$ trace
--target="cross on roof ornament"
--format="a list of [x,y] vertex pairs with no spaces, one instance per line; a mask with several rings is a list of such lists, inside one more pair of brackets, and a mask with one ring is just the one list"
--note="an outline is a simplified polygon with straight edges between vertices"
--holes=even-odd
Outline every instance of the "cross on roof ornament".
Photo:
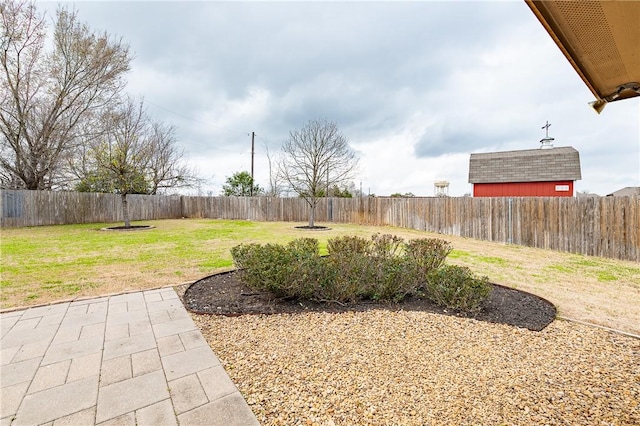
[[549,128],[551,125],[547,119],[546,124],[541,128],[546,130],[546,137],[541,140],[540,141],[541,145],[540,147],[541,149],[545,149],[552,148],[553,144],[554,138],[549,137]]

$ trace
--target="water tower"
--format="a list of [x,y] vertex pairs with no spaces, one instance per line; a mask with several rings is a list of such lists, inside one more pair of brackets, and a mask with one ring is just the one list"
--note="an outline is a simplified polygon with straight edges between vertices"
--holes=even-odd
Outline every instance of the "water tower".
[[436,197],[447,197],[448,195],[449,185],[449,181],[443,180],[439,180],[434,182],[434,192]]

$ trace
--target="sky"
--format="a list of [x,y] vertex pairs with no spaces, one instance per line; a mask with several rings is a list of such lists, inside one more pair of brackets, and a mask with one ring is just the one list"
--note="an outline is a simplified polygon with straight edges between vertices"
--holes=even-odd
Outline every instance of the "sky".
[[[610,103],[599,116],[587,104],[595,99],[523,0],[506,1],[336,2],[217,2],[81,1],[61,4],[77,9],[79,18],[95,31],[104,31],[128,44],[133,57],[126,92],[143,99],[152,118],[176,126],[179,146],[185,149],[187,163],[206,181],[190,193],[219,195],[227,176],[251,168],[251,132],[255,132],[254,174],[257,185],[268,186],[267,150],[275,157],[292,130],[301,129],[309,120],[324,119],[335,122],[361,160],[353,184],[367,194],[385,195],[410,192],[418,196],[434,196],[434,181],[449,180],[449,196],[460,196],[473,191],[468,179],[470,153],[539,148],[546,121],[555,146],[572,146],[580,152],[582,179],[575,184],[575,190],[604,195],[627,186],[640,186],[640,98]],[[38,2],[38,8],[53,17],[57,3]]]

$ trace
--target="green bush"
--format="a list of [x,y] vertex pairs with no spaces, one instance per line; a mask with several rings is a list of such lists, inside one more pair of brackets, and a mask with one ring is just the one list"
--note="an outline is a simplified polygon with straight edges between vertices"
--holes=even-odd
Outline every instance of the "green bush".
[[372,256],[379,259],[388,259],[397,256],[403,243],[403,239],[394,235],[386,234],[381,235],[380,233],[372,235],[369,253]]
[[254,289],[271,292],[279,297],[348,303],[362,300],[399,301],[410,295],[425,294],[440,305],[463,310],[476,309],[487,296],[490,288],[486,278],[475,278],[469,269],[442,265],[451,248],[448,242],[435,239],[412,240],[407,243],[395,236],[375,234],[370,240],[354,236],[336,237],[328,240],[329,257],[320,257],[317,239],[307,238],[296,239],[285,246],[272,244],[243,244],[232,248],[231,253],[245,283]]
[[424,238],[411,240],[404,244],[405,255],[409,258],[416,268],[419,276],[422,280],[426,280],[429,274],[442,266],[446,258],[452,250],[452,245],[448,242],[443,240],[432,238]]
[[373,267],[371,258],[365,254],[361,253],[342,253],[338,255],[331,255],[326,258],[326,262],[327,268],[331,270],[335,278],[333,282],[326,284],[326,289],[330,291],[331,296],[326,298],[346,302],[355,302],[359,300],[372,298]]
[[343,256],[341,255],[350,256],[356,254],[367,254],[369,250],[370,241],[364,238],[356,236],[343,236],[329,239],[328,242],[327,247],[329,255],[334,256]]
[[491,288],[487,277],[476,277],[469,268],[452,265],[445,265],[429,273],[427,280],[427,284],[426,289],[427,297],[439,305],[449,308],[467,311],[477,310],[482,302],[489,296]]
[[356,302],[360,300],[370,298],[371,294],[370,284],[371,278],[371,260],[368,255],[370,250],[371,240],[356,236],[342,236],[329,239],[327,246],[329,255],[326,260],[326,267],[334,277],[333,281],[325,281],[323,287],[324,299],[345,302]]
[[389,234],[377,234],[372,235],[371,239],[366,239],[362,237],[354,236],[342,236],[329,239],[327,245],[329,254],[333,256],[351,256],[357,254],[367,255],[377,258],[389,258],[398,255],[402,246],[403,240],[402,238]]
[[319,255],[319,247],[318,240],[313,238],[301,238],[291,241],[287,246],[292,254],[301,258],[306,258],[315,256]]
[[374,269],[375,274],[371,283],[371,293],[370,297],[374,300],[389,301],[399,302],[406,297],[417,293],[418,287],[418,283],[417,278],[414,273],[415,269],[407,258],[397,256],[387,258],[380,260],[378,266]]
[[255,289],[261,291],[269,291],[280,297],[294,296],[295,290],[291,281],[294,271],[295,259],[291,251],[286,247],[275,244],[268,244],[264,245],[256,244],[244,244],[233,248],[231,251],[235,265],[241,270],[241,278],[246,284]]
[[332,269],[336,282],[326,284],[331,291],[333,300],[348,301],[353,302],[364,299],[370,299],[384,301],[399,301],[412,292],[405,288],[415,288],[415,281],[407,279],[407,275],[410,271],[402,258],[398,255],[403,242],[401,238],[387,234],[375,234],[370,239],[354,236],[345,236],[329,239],[328,244],[329,258],[326,266]]

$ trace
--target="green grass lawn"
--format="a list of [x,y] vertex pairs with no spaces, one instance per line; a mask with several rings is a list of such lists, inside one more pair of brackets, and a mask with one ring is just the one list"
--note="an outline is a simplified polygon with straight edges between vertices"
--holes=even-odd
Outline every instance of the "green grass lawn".
[[243,242],[273,242],[284,243],[302,236],[313,236],[321,240],[321,250],[326,251],[326,240],[332,236],[348,234],[371,235],[376,229],[347,225],[338,225],[327,231],[306,231],[294,229],[294,224],[209,220],[156,220],[148,223],[156,227],[148,230],[116,232],[99,230],[112,224],[90,224],[3,229],[0,246],[1,260],[2,307],[48,302],[62,298],[174,284],[203,277],[221,269],[233,267],[230,248]]
[[230,251],[231,247],[244,242],[284,243],[299,237],[319,238],[321,250],[326,251],[326,239],[341,235],[356,235],[368,237],[377,232],[394,234],[406,238],[437,237],[450,241],[454,248],[447,262],[470,267],[476,273],[487,276],[494,282],[532,292],[547,298],[558,306],[562,315],[623,329],[640,332],[640,265],[634,263],[454,237],[398,228],[335,224],[328,231],[307,231],[296,229],[296,223],[262,222],[200,219],[145,221],[156,228],[142,231],[108,232],[99,229],[113,224],[91,224],[2,229],[0,239],[1,308],[47,303],[75,297],[100,295],[124,291],[179,284],[198,279],[233,266]]

